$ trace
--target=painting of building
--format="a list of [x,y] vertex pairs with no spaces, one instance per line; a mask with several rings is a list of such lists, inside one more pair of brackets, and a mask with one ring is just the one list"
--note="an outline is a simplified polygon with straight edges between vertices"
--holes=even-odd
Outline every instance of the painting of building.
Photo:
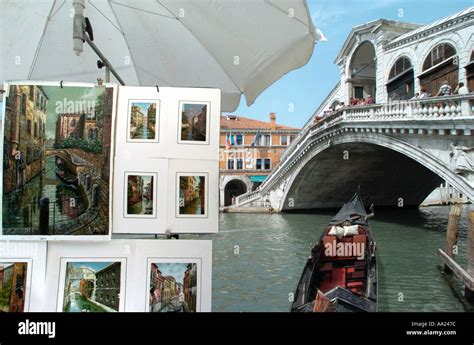
[[126,174],[127,187],[126,200],[126,216],[155,216],[156,200],[154,199],[154,195],[156,179],[156,175],[139,174]]
[[130,102],[129,117],[129,126],[128,141],[157,141],[158,137],[157,118],[157,102],[134,102]]
[[0,312],[23,312],[25,307],[27,270],[27,263],[22,262],[20,263],[8,263],[2,262],[0,265]]
[[109,233],[109,207],[110,159],[113,89],[101,87],[64,87],[44,85],[13,85],[9,85],[9,94],[6,98],[5,117],[5,129],[3,139],[3,173],[2,234],[7,235],[105,235]]
[[197,308],[196,304],[197,298],[197,263],[157,263],[150,264],[150,284],[149,307],[149,312],[196,312]]
[[206,215],[206,176],[202,175],[179,175],[178,178],[179,182],[178,203],[179,215],[200,216]]
[[182,103],[181,106],[180,131],[180,138],[179,142],[207,142],[207,135],[208,113],[208,104],[188,103]]
[[63,299],[63,312],[110,312],[119,311],[120,303],[121,271],[121,262],[69,262],[66,266],[66,274]]

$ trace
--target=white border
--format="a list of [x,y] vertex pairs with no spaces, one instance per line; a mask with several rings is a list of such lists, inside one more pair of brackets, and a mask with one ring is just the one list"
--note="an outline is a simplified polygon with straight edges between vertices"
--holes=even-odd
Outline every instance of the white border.
[[[128,99],[127,120],[127,126],[126,143],[160,143],[160,137],[159,133],[161,128],[161,118],[160,109],[161,103],[159,99],[152,100],[144,99],[146,100],[136,99]],[[131,109],[132,103],[156,103],[155,128],[155,139],[132,139],[130,136]]]
[[[109,226],[107,235],[3,235],[3,225],[1,216],[0,218],[0,240],[13,240],[34,241],[38,240],[42,241],[47,240],[87,241],[102,241],[111,239],[112,229],[112,211],[113,197],[112,193],[113,189],[114,171],[115,145],[115,134],[117,103],[118,89],[116,84],[106,83],[102,85],[98,85],[91,83],[81,83],[53,81],[5,81],[4,86],[5,92],[3,102],[3,118],[1,132],[2,136],[1,141],[0,155],[2,162],[0,172],[0,184],[3,192],[3,137],[6,113],[6,99],[9,95],[10,85],[32,85],[66,87],[80,87],[89,88],[96,87],[113,88],[112,103],[111,126],[110,160],[109,201]],[[0,200],[0,208],[3,212],[3,207],[2,200]]]
[[120,274],[120,297],[119,308],[118,312],[124,311],[126,294],[125,288],[126,284],[127,264],[127,259],[122,257],[106,257],[108,258],[100,257],[95,258],[93,257],[84,257],[78,258],[60,257],[60,269],[58,289],[56,305],[56,312],[63,312],[64,293],[66,276],[67,263],[72,262],[90,263],[91,262],[108,262],[112,263],[119,262],[121,263]]
[[44,288],[46,268],[47,242],[42,241],[0,241],[0,262],[28,262],[27,273],[27,279],[25,303],[25,312],[32,312],[41,311],[45,302],[44,293],[45,289]]
[[[157,204],[158,206],[157,197],[157,191],[159,183],[158,178],[158,173],[154,172],[140,172],[124,171],[124,184],[123,203],[124,201],[123,210],[123,218],[129,218],[148,219],[153,218],[153,219],[157,218]],[[154,178],[153,183],[153,213],[149,215],[145,214],[136,215],[127,213],[128,205],[128,176],[151,176]]]
[[[184,101],[179,101],[178,124],[178,144],[195,145],[209,145],[210,141],[210,125],[211,117],[210,119],[211,109],[211,102],[207,101]],[[204,141],[185,140],[181,139],[182,125],[182,120],[183,106],[188,104],[193,105],[193,104],[202,105],[206,105],[206,140]]]
[[[168,159],[156,158],[128,160],[124,158],[120,159],[116,158],[114,188],[113,219],[112,230],[114,234],[162,234],[166,233],[167,228],[168,196],[168,183],[169,179],[168,174]],[[126,211],[126,202],[127,184],[126,175],[147,175],[156,174],[156,179],[154,193],[154,216],[147,215],[127,216]]]
[[144,240],[136,239],[126,240],[118,239],[109,242],[49,242],[47,260],[48,264],[47,271],[33,278],[33,284],[44,281],[46,276],[46,284],[44,289],[32,291],[32,297],[44,302],[42,307],[35,307],[34,311],[54,312],[62,309],[66,267],[65,263],[69,261],[84,262],[103,261],[109,262],[124,260],[121,272],[125,277],[121,284],[121,299],[120,303],[124,303],[122,311],[131,312],[148,312],[149,280],[148,258],[154,261],[181,260],[188,262],[201,259],[201,275],[200,305],[200,312],[210,312],[212,303],[212,240]]
[[[176,218],[208,218],[209,198],[209,174],[206,172],[177,172],[176,175],[176,205]],[[180,214],[180,208],[179,204],[180,200],[179,196],[180,194],[180,177],[189,177],[194,176],[204,177],[205,186],[204,191],[204,199],[205,197],[204,203],[205,205],[204,214]]]
[[197,281],[196,286],[197,290],[196,301],[196,312],[200,312],[201,310],[202,271],[202,258],[169,258],[151,257],[147,257],[147,280],[146,289],[145,310],[151,313],[149,306],[150,289],[151,277],[151,264],[153,263],[157,264],[162,263],[187,263],[196,264],[197,268]]

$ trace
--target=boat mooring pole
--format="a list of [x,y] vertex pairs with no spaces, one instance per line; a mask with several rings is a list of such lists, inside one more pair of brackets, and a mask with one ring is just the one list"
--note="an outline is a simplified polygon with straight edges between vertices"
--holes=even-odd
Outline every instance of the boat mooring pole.
[[[470,277],[474,277],[474,210],[471,204],[471,208],[468,212],[467,247],[467,272]],[[474,303],[474,289],[471,289],[466,286],[465,289],[465,297],[469,302]]]
[[[453,205],[449,214],[448,224],[446,238],[446,245],[445,252],[450,258],[454,258],[454,249],[457,243],[458,233],[459,222],[461,213],[461,208],[459,204]],[[452,273],[451,269],[445,264],[444,267],[444,273]]]

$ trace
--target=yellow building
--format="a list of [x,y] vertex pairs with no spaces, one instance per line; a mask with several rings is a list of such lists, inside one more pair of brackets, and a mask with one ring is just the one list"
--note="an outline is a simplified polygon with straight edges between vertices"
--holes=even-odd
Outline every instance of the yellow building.
[[221,116],[220,151],[220,206],[227,206],[232,204],[233,198],[246,192],[256,189],[279,163],[282,154],[298,134],[301,129],[276,124],[276,113],[269,113],[270,122],[265,122],[234,115]]

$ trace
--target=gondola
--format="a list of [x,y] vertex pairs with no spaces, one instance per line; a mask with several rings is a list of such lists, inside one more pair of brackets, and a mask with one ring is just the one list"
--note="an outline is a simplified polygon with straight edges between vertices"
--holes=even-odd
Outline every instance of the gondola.
[[344,204],[325,230],[318,241],[312,249],[298,284],[291,308],[291,312],[377,312],[377,272],[375,243],[367,220],[375,214],[371,205],[371,213],[367,215],[358,190],[348,203]]

